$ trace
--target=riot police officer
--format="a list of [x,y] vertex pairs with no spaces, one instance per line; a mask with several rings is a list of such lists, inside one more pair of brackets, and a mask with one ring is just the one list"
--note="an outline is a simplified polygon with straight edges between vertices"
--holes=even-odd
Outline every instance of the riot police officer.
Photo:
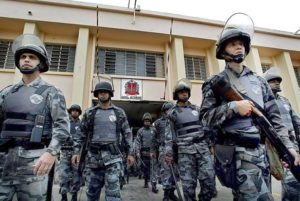
[[[178,159],[178,163],[180,178],[182,182],[184,196],[186,201],[196,201],[196,195],[197,179],[199,180],[201,188],[200,196],[201,200],[210,200],[214,196],[215,188],[214,171],[212,158],[209,149],[205,134],[204,133],[203,127],[200,121],[199,114],[200,108],[192,104],[188,101],[191,95],[191,86],[187,80],[182,79],[176,85],[173,92],[173,100],[177,100],[176,104],[172,109],[168,116],[169,122],[166,132],[166,155],[165,159],[168,165],[171,165],[176,156]],[[174,144],[178,148],[176,149],[172,149]],[[177,150],[177,154],[173,152]]]
[[62,143],[69,137],[69,122],[66,108],[64,95],[60,90],[46,82],[39,75],[49,70],[49,59],[44,45],[37,36],[30,34],[25,34],[16,38],[13,44],[13,48],[15,64],[22,74],[22,80],[18,83],[2,90],[0,94],[0,119],[1,135],[0,139],[1,143],[0,148],[0,200],[12,200],[15,193],[17,193],[17,197],[27,201],[35,199],[38,200],[46,200],[47,186],[49,187],[47,197],[51,198],[51,192],[53,173],[48,178],[48,173],[53,169],[53,165]]
[[125,146],[129,155],[127,159],[129,167],[134,161],[132,154],[132,134],[124,110],[116,106],[111,103],[111,97],[114,97],[112,85],[109,81],[101,81],[95,86],[94,97],[98,98],[99,102],[96,106],[87,109],[83,116],[81,124],[74,137],[74,155],[72,158],[72,163],[77,166],[81,157],[79,155],[82,144],[87,143],[87,154],[85,160],[85,177],[87,185],[87,189],[86,194],[89,201],[99,200],[102,187],[105,185],[105,199],[108,201],[121,201],[119,176],[120,176],[122,168],[122,154],[119,146],[122,139],[126,142]]
[[157,190],[156,184],[154,168],[153,169],[154,162],[150,156],[150,151],[152,140],[156,132],[155,128],[151,125],[152,121],[152,118],[150,113],[145,113],[142,118],[143,123],[143,127],[138,130],[136,140],[136,154],[138,158],[139,158],[141,162],[141,166],[143,173],[145,183],[144,184],[144,188],[148,188],[148,183],[150,179],[150,173],[152,177],[151,180],[152,188],[152,192],[157,193],[158,193],[158,188]]
[[246,95],[256,102],[260,107],[265,109],[264,113],[277,131],[286,147],[288,148],[295,158],[295,164],[299,164],[299,158],[290,141],[283,126],[278,107],[275,103],[275,99],[265,80],[256,74],[243,64],[244,59],[248,54],[250,50],[251,34],[248,30],[238,26],[229,26],[229,22],[225,27],[219,39],[216,51],[216,58],[225,60],[226,63],[225,70],[205,82],[202,88],[203,95],[203,99],[200,112],[200,117],[204,126],[213,129],[217,129],[218,133],[216,137],[215,154],[216,161],[215,166],[217,175],[222,184],[235,190],[238,200],[274,200],[264,178],[264,174],[268,174],[268,168],[265,149],[260,136],[261,131],[252,118],[251,115],[254,105],[252,101],[247,100],[235,101],[229,101],[221,94],[216,94],[213,90],[213,84],[218,78],[223,78],[242,94]]
[[80,121],[79,116],[81,115],[82,111],[80,106],[76,104],[73,104],[68,110],[69,115],[70,119],[70,124],[71,126],[70,131],[71,137],[66,141],[68,142],[64,143],[61,149],[60,156],[60,162],[58,166],[57,170],[59,174],[60,182],[60,188],[59,192],[62,196],[62,197],[61,201],[67,201],[67,192],[71,193],[72,197],[71,201],[77,201],[77,192],[79,191],[81,184],[81,177],[78,172],[78,168],[77,168],[71,164],[71,159],[73,152],[73,137],[80,125]]
[[[166,165],[164,161],[165,157],[165,134],[167,122],[168,121],[167,116],[168,113],[171,109],[174,106],[172,102],[165,102],[162,106],[161,110],[162,114],[161,118],[157,119],[153,124],[157,131],[154,136],[152,141],[151,154],[152,157],[157,157],[158,159],[158,171],[157,169],[159,180],[160,180],[163,187],[164,192],[164,196],[163,201],[169,201],[167,200],[177,201],[178,199],[175,195],[174,193],[175,189],[174,184],[175,186],[175,180],[172,175],[171,172],[170,167]],[[155,155],[158,153],[158,156]]]
[[[280,113],[284,124],[288,130],[289,138],[292,142],[296,151],[299,153],[299,146],[300,140],[299,142],[300,126],[300,119],[297,115],[293,110],[291,105],[288,99],[278,93],[282,91],[280,85],[282,81],[282,78],[276,68],[272,67],[264,73],[264,77],[267,81],[276,99],[276,102],[279,108]],[[282,181],[282,201],[296,201],[300,200],[300,184],[295,178],[291,172],[287,169],[285,169],[284,174],[284,178]]]

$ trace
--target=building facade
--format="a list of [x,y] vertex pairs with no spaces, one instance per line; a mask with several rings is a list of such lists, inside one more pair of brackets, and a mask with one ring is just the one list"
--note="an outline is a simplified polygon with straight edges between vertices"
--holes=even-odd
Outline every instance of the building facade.
[[[19,81],[21,75],[14,65],[13,56],[11,49],[12,42],[20,34],[29,33],[38,35],[46,45],[47,50],[51,58],[51,64],[49,72],[42,74],[43,78],[59,87],[65,95],[68,107],[74,103],[79,104],[85,109],[93,104],[93,97],[91,92],[96,83],[106,75],[112,76],[115,92],[113,99],[114,103],[124,108],[127,113],[132,126],[138,126],[144,112],[150,112],[157,119],[163,101],[172,100],[172,90],[178,79],[187,78],[192,82],[192,91],[191,102],[200,106],[202,97],[201,86],[206,79],[224,69],[225,62],[215,58],[216,42],[225,22],[176,15],[139,10],[132,9],[100,5],[85,3],[75,2],[67,0],[41,0],[37,1],[29,0],[5,0],[0,2],[0,89]],[[283,95],[289,98],[296,112],[300,115],[300,95],[299,91],[300,79],[300,36],[290,33],[260,28],[256,28],[251,50],[245,64],[260,74],[271,66],[276,66],[280,68],[283,79]],[[97,12],[98,14],[98,28],[97,25]]]

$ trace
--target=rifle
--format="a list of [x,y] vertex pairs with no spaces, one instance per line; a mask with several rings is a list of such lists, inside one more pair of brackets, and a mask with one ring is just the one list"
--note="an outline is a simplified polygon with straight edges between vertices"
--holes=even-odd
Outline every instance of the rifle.
[[47,191],[46,200],[47,201],[52,201],[52,191],[54,176],[55,163],[54,163],[48,175]]
[[172,164],[170,164],[169,168],[170,166],[172,176],[174,180],[176,189],[179,199],[179,201],[184,201],[183,196],[182,198],[181,192],[179,186],[177,182],[176,176],[174,172],[174,169]]
[[289,166],[290,170],[296,179],[300,182],[300,166],[294,166],[294,158],[278,136],[276,131],[272,125],[260,110],[260,106],[248,97],[245,95],[241,95],[236,89],[232,87],[229,81],[224,76],[220,76],[214,80],[213,79],[212,88],[214,94],[220,95],[224,98],[229,101],[233,101],[248,100],[252,101],[255,105],[252,112],[255,121],[259,127],[263,130],[265,135],[270,142],[276,150],[278,154],[280,159],[286,162]]

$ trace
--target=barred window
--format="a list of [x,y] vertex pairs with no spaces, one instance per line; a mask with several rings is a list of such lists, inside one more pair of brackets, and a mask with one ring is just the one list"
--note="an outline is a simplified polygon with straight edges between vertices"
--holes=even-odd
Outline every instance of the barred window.
[[205,57],[199,57],[185,56],[184,60],[185,60],[186,77],[191,80],[206,80],[207,78],[206,72]]
[[271,68],[271,64],[261,64],[263,73],[270,69]]
[[298,84],[299,88],[300,86],[300,66],[298,67],[294,66],[294,69],[296,77]]
[[46,45],[46,49],[48,53],[51,63],[49,67],[49,71],[60,72],[72,72],[74,71],[74,67],[75,55],[76,47],[63,45]]
[[11,49],[12,43],[14,42],[10,41],[1,41],[0,39],[0,69],[14,69],[15,67],[14,59],[14,55]]
[[[164,77],[164,59],[163,54],[158,53],[144,52],[124,50],[110,49],[105,49],[101,48],[99,51],[95,61],[96,63],[94,71],[96,73],[99,67],[99,73],[107,74],[124,75],[135,76],[158,77]],[[97,66],[97,59],[99,59],[99,66]]]

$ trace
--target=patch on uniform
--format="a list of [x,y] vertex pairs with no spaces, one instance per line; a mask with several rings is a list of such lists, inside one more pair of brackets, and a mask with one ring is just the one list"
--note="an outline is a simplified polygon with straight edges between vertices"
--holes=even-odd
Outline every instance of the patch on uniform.
[[283,105],[286,110],[289,111],[290,111],[290,108],[288,104],[285,104]]
[[199,115],[198,111],[194,110],[193,109],[192,113],[194,116],[198,116]]
[[111,122],[115,122],[116,120],[116,116],[114,115],[110,115],[109,118]]
[[77,126],[76,125],[75,130],[78,130],[79,128],[79,126]]
[[34,94],[30,96],[30,99],[31,103],[35,104],[39,104],[43,101],[43,97],[42,96],[37,94]]
[[256,94],[258,94],[262,91],[261,90],[260,86],[255,85],[252,87],[252,91]]

